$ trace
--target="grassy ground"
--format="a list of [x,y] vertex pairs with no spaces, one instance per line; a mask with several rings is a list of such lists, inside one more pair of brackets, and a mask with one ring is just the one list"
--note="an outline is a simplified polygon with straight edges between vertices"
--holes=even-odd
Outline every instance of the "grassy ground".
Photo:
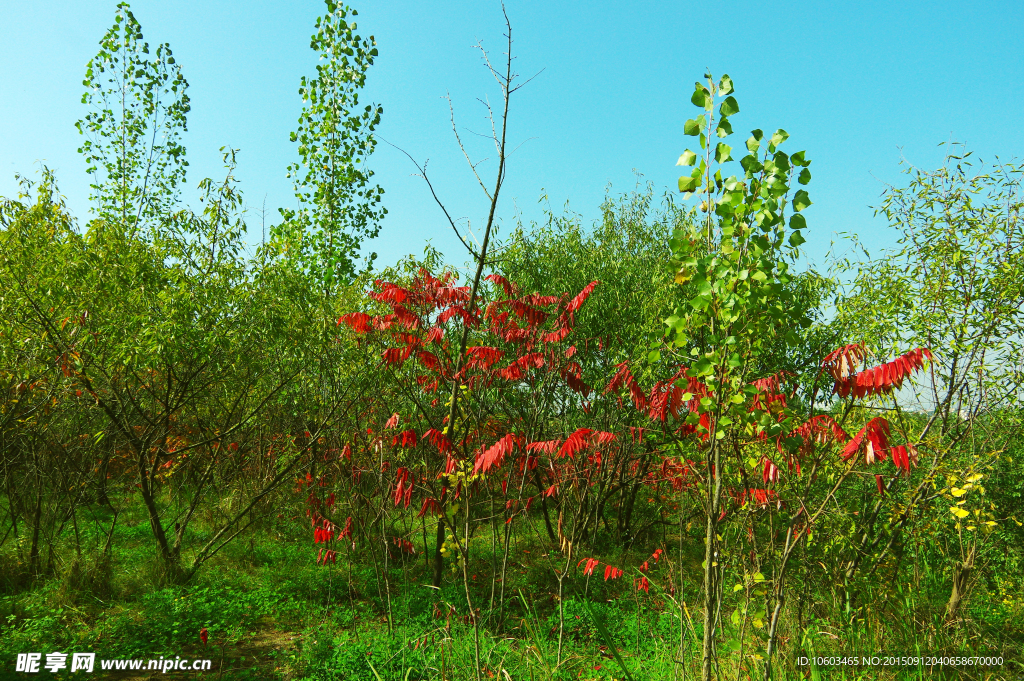
[[[211,658],[212,671],[155,673],[107,672],[109,678],[247,679],[381,681],[474,679],[476,638],[468,617],[460,575],[446,570],[446,583],[439,594],[429,587],[430,573],[418,543],[419,555],[393,560],[386,585],[371,561],[340,555],[336,565],[316,566],[308,532],[295,521],[282,520],[226,547],[188,586],[164,585],[146,521],[139,507],[121,513],[110,559],[98,558],[110,517],[106,508],[94,507],[81,529],[81,558],[72,546],[43,561],[51,564],[49,576],[31,582],[24,576],[13,541],[2,555],[3,593],[0,603],[0,678],[75,678],[83,674],[20,674],[13,672],[16,653],[95,652],[98,658]],[[554,568],[565,560],[523,526],[503,589],[490,579],[494,562],[486,526],[473,542],[480,563],[471,565],[471,596],[481,611],[480,653],[483,679],[699,679],[701,626],[699,613],[700,543],[696,537],[684,542],[684,622],[669,596],[654,586],[649,594],[635,591],[629,578],[606,583],[598,575],[585,582],[574,567],[563,588],[564,622],[559,656],[558,580]],[[926,579],[917,589],[898,584],[862,585],[864,602],[875,604],[853,617],[845,615],[830,592],[805,593],[798,615],[791,606],[781,629],[778,678],[865,679],[924,678],[1023,679],[1020,611],[994,606],[984,593],[975,593],[969,618],[954,628],[942,624],[943,584],[928,588]],[[799,665],[799,657],[878,654],[967,655],[979,650],[1003,655],[1003,664],[995,667],[819,667]],[[738,603],[728,594],[720,666],[723,679],[760,678],[763,631],[748,623],[741,632],[729,615]],[[601,556],[627,565],[634,556]],[[794,594],[821,586],[796,584]],[[207,645],[198,638],[203,626],[209,633]]]

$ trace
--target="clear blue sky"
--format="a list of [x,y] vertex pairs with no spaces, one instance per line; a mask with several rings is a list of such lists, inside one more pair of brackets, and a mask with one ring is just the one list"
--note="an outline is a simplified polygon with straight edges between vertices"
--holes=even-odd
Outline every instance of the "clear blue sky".
[[[813,161],[807,256],[820,264],[834,232],[856,232],[869,247],[891,244],[894,236],[871,212],[886,181],[899,182],[900,151],[919,167],[935,168],[941,160],[940,141],[963,140],[983,158],[1022,156],[1024,119],[1024,2],[742,2],[588,3],[508,0],[519,74],[543,73],[513,99],[510,130],[513,145],[532,137],[511,158],[499,214],[509,228],[517,206],[527,221],[541,216],[538,198],[545,192],[556,211],[566,202],[589,223],[595,218],[607,184],[615,194],[635,187],[634,168],[655,184],[659,194],[673,189],[679,174],[674,161],[693,139],[682,136],[682,123],[694,113],[688,98],[705,69],[733,76],[742,112],[731,120],[741,142],[751,128],[789,131],[788,151],[804,149]],[[308,37],[324,4],[312,1],[138,0],[131,6],[150,44],[169,42],[191,85],[192,110],[187,138],[191,188],[204,176],[221,177],[219,146],[240,147],[238,175],[250,207],[250,232],[259,241],[261,204],[274,220],[277,207],[294,203],[284,167],[296,157],[288,138],[300,110],[298,80],[316,68]],[[376,37],[381,56],[370,72],[366,97],[385,106],[380,134],[429,164],[430,175],[453,215],[481,224],[487,206],[452,138],[444,94],[450,90],[460,126],[486,132],[485,112],[475,98],[501,96],[472,46],[480,39],[500,59],[504,27],[499,1],[359,2],[359,33]],[[113,19],[115,2],[3,2],[4,40],[0,42],[0,195],[15,195],[14,172],[34,175],[38,159],[57,169],[62,192],[79,218],[88,216],[88,186],[74,122],[85,114],[80,100],[84,68]],[[459,245],[408,160],[382,143],[371,160],[390,212],[375,246],[383,265],[421,249],[428,238],[454,262],[464,261]],[[470,147],[478,159],[489,155],[486,141],[473,139]]]

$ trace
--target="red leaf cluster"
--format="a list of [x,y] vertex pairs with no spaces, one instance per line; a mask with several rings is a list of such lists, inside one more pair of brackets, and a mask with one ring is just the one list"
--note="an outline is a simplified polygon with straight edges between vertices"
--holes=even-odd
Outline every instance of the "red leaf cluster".
[[569,302],[566,308],[568,312],[573,313],[581,308],[583,304],[599,283],[598,281],[593,281],[586,286],[573,298]]
[[752,384],[759,392],[764,393],[776,394],[780,392],[780,384],[788,377],[793,376],[792,372],[781,371],[771,376],[753,381]]
[[852,394],[855,398],[892,393],[892,389],[899,389],[906,378],[916,371],[923,369],[925,360],[932,359],[932,354],[928,348],[918,348],[908,352],[892,361],[860,372],[856,372],[856,365],[866,357],[866,351],[862,345],[855,344],[845,346],[829,354],[823,362],[823,368],[829,371],[835,381],[834,392],[844,399]]
[[487,370],[494,364],[503,358],[504,354],[501,350],[491,347],[478,346],[467,348],[466,355],[470,358],[466,366]]
[[417,516],[418,517],[422,517],[429,512],[433,515],[441,515],[441,507],[437,500],[431,497],[424,500],[421,510]]
[[895,446],[891,450],[894,465],[899,469],[904,471],[909,474],[910,470],[911,464],[917,465],[918,458],[916,448],[911,444]]
[[550,441],[541,441],[530,443],[526,446],[527,451],[544,453],[549,455],[554,453],[559,447],[559,440],[552,440]]
[[856,367],[866,356],[866,348],[860,344],[850,344],[837,349],[825,357],[822,363],[823,368],[830,373],[836,382],[845,381],[851,376],[856,374]]
[[567,456],[571,458],[588,446],[590,436],[596,431],[586,428],[579,428],[565,440],[558,452],[558,457],[561,458]]
[[447,454],[452,451],[452,444],[445,433],[432,428],[423,433],[423,438],[436,447],[439,453],[443,454]]
[[322,526],[314,528],[314,544],[330,542],[334,539],[334,534],[333,526],[325,519]]
[[505,278],[497,274],[492,274],[485,277],[485,279],[493,282],[499,285],[503,290],[505,295],[509,296],[516,295],[517,291],[517,286],[511,283]]
[[411,541],[403,539],[399,537],[393,537],[393,541],[394,545],[398,546],[404,553],[414,555],[416,552],[414,546]]
[[[570,364],[560,370],[561,376],[566,380],[566,384],[573,390],[587,398],[593,389],[582,380],[582,370],[579,364],[575,362],[571,362]],[[575,350],[574,345],[570,350]]]
[[604,575],[604,580],[607,581],[610,579],[616,579],[622,576],[623,570],[607,564]]
[[605,394],[617,392],[621,387],[625,387],[629,392],[637,409],[642,409],[646,407],[647,403],[646,397],[629,370],[628,362],[623,362],[615,366],[618,370],[606,387],[604,393]]
[[521,443],[521,438],[513,433],[509,433],[500,439],[490,447],[480,452],[476,460],[473,471],[473,475],[484,474],[494,467],[500,467],[502,461],[506,455],[512,452],[516,444]]
[[848,442],[842,453],[844,460],[848,460],[860,452],[864,452],[866,463],[871,464],[878,460],[885,460],[885,450],[889,448],[890,426],[887,420],[882,417],[877,417],[870,420],[858,433],[855,437]]
[[850,436],[828,415],[819,415],[813,417],[792,431],[792,435],[801,438],[804,442],[804,448],[807,452],[813,444],[825,444],[833,442],[849,442]]
[[392,441],[392,446],[399,446],[403,448],[414,447],[417,443],[417,437],[414,430],[406,430],[395,436]]
[[350,515],[346,521],[345,527],[338,535],[339,540],[346,537],[352,539],[352,519]]
[[411,502],[411,497],[414,484],[414,479],[410,480],[409,470],[403,467],[399,467],[396,473],[396,489],[394,497],[394,504],[397,506],[404,501],[404,507],[408,508]]
[[738,493],[733,494],[734,499],[739,507],[744,507],[751,498],[759,508],[765,506],[774,501],[778,501],[778,495],[775,490],[761,489],[750,489],[748,490],[742,490]]

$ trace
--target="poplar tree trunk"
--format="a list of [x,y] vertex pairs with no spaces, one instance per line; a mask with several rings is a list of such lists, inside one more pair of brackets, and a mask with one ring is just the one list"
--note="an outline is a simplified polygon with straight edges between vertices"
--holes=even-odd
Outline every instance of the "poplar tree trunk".
[[719,442],[713,438],[708,456],[709,467],[713,468],[713,479],[708,501],[706,517],[706,544],[704,574],[704,622],[702,664],[702,681],[711,681],[714,677],[713,669],[715,653],[714,643],[718,612],[718,570],[716,565],[718,557],[717,544],[717,528],[720,511],[721,485],[721,460]]

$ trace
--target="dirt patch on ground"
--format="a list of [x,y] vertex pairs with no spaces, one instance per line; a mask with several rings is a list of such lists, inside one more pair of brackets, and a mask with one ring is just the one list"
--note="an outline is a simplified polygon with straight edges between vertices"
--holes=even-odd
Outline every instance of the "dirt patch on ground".
[[95,669],[98,678],[107,678],[126,681],[153,681],[157,679],[173,681],[287,681],[293,677],[293,655],[297,650],[301,635],[297,633],[272,630],[262,630],[241,641],[220,646],[212,643],[207,647],[197,646],[183,651],[180,655],[185,660],[209,659],[212,665],[208,671],[170,670],[165,673],[158,670],[134,671],[107,671]]

